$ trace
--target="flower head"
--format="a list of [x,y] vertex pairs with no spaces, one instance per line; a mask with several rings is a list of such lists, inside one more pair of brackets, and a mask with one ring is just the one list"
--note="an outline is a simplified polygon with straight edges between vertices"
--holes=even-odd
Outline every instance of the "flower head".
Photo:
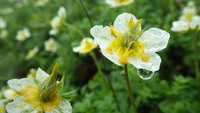
[[116,7],[130,4],[131,2],[132,4],[134,0],[106,0],[106,3],[112,7]]
[[24,41],[26,38],[30,38],[31,35],[29,29],[28,28],[24,28],[26,29],[19,30],[17,33],[16,39],[20,41]]
[[66,17],[66,11],[64,7],[60,7],[58,10],[58,16],[61,18],[65,19]]
[[73,48],[73,51],[76,52],[82,53],[86,53],[90,51],[96,47],[97,46],[96,42],[93,42],[95,41],[91,38],[85,38],[81,41],[80,46],[76,47]]
[[100,47],[102,54],[111,61],[117,65],[131,64],[137,68],[140,69],[145,69],[151,71],[155,71],[159,70],[160,65],[161,61],[160,57],[154,52],[157,52],[165,48],[166,48],[170,35],[166,31],[156,28],[150,28],[149,30],[145,31],[141,30],[141,26],[140,24],[142,20],[137,20],[135,16],[129,13],[121,13],[116,19],[113,26],[105,26],[105,27],[97,25],[92,28],[90,32],[95,39],[95,41]]
[[25,58],[27,60],[31,59],[34,55],[35,57],[36,52],[37,53],[39,49],[38,47],[34,47],[33,49],[28,50],[28,53]]
[[47,113],[72,113],[72,109],[70,104],[67,100],[62,97],[60,93],[60,89],[58,88],[57,79],[57,71],[58,65],[55,65],[52,71],[52,73],[53,74],[49,75],[45,72],[42,69],[38,68],[35,79],[26,78],[20,79],[13,79],[8,81],[9,86],[17,92],[20,95],[16,97],[13,102],[9,103],[6,105],[6,109],[8,112],[9,113],[16,113],[29,112],[38,113],[42,112]]
[[50,39],[44,42],[45,49],[46,51],[55,52],[57,51],[57,45],[56,41],[52,38],[50,38]]
[[172,26],[171,30],[173,31],[180,32],[184,32],[189,30],[190,29],[196,29],[197,26],[199,30],[200,28],[200,16],[198,15],[196,15],[196,7],[194,2],[190,1],[191,2],[188,2],[187,6],[183,8],[182,14],[179,19],[178,21],[174,21],[172,24]]
[[2,29],[6,27],[7,26],[6,22],[3,20],[4,19],[0,17],[0,29]]

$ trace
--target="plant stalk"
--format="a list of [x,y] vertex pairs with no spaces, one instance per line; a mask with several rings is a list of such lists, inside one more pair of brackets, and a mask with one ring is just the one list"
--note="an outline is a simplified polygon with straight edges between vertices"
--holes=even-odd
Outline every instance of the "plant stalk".
[[70,27],[71,28],[75,31],[83,38],[86,36],[78,29],[72,25],[68,23],[64,22],[63,21],[63,25],[67,26],[65,27]]
[[79,0],[81,4],[81,6],[82,6],[86,16],[87,16],[88,19],[90,23],[91,27],[93,27],[93,23],[91,18],[86,7],[85,6],[82,0]]
[[124,67],[124,74],[127,86],[130,98],[132,105],[133,105],[134,113],[137,113],[137,109],[133,95],[130,84],[128,75],[128,71],[127,64],[125,64]]

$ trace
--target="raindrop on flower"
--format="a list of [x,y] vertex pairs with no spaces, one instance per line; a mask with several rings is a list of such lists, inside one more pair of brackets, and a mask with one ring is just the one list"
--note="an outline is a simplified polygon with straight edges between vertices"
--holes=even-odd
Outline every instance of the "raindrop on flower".
[[154,72],[153,71],[149,71],[144,69],[137,69],[137,73],[141,79],[146,80],[150,79],[154,74]]

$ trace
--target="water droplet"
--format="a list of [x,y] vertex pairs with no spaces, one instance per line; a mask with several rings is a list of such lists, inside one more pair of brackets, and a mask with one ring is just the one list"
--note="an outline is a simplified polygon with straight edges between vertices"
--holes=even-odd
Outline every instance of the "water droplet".
[[150,79],[154,74],[154,72],[153,71],[149,71],[144,69],[137,69],[137,73],[141,79],[146,80]]

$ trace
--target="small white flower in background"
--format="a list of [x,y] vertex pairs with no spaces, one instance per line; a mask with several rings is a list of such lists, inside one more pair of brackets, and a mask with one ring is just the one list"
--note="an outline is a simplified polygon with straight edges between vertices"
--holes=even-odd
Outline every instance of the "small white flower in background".
[[134,0],[106,0],[106,3],[112,7],[116,7],[120,6],[129,5],[131,2],[132,4]]
[[0,29],[2,29],[6,28],[7,25],[3,18],[0,17]]
[[99,46],[103,55],[111,61],[117,65],[121,66],[127,64],[131,64],[137,68],[138,69],[143,69],[151,71],[155,71],[159,70],[160,66],[161,60],[160,56],[155,52],[157,52],[165,48],[166,48],[170,35],[166,31],[156,28],[150,28],[150,29],[146,31],[142,31],[141,29],[141,25],[140,24],[142,20],[137,20],[135,16],[129,13],[121,13],[116,19],[113,26],[107,26],[103,27],[102,25],[97,25],[92,28],[91,28],[90,32],[93,37],[94,37],[95,41]]
[[8,33],[8,31],[4,29],[2,30],[0,30],[0,39],[5,39],[7,37]]
[[7,99],[11,99],[18,96],[18,95],[14,90],[10,89],[6,89],[4,92],[4,97]]
[[25,58],[26,60],[30,60],[33,56],[36,56],[34,55],[38,52],[39,48],[38,47],[34,47],[33,49],[28,50],[28,53]]
[[17,31],[17,34],[16,39],[20,41],[24,41],[26,38],[30,38],[31,35],[29,30],[30,29],[27,28]]
[[178,21],[174,21],[172,24],[172,26],[171,30],[177,32],[185,32],[189,30],[190,29],[196,29],[197,25],[199,30],[200,28],[200,16],[198,15],[196,15],[196,7],[194,2],[193,1],[189,1],[191,2],[188,2],[187,6],[183,8],[183,12],[181,13],[183,13],[180,17]]
[[51,29],[49,33],[52,35],[54,35],[58,33],[62,25],[62,18],[61,18],[57,16],[56,17],[55,16],[51,22],[52,29]]
[[48,40],[44,42],[45,50],[51,52],[56,52],[57,50],[57,42],[52,38],[48,39]]
[[95,48],[97,47],[96,41],[95,43],[94,40],[91,38],[83,38],[83,39],[80,44],[80,46],[76,47],[73,48],[73,50],[74,52],[85,53],[89,52]]
[[45,6],[48,2],[50,0],[38,0],[35,2],[35,6],[40,6],[38,7],[42,6]]
[[6,105],[6,109],[8,113],[72,113],[72,109],[71,105],[68,100],[63,97],[60,93],[62,89],[61,83],[57,81],[57,71],[58,65],[55,65],[52,71],[51,75],[48,74],[41,69],[39,67],[36,73],[36,78],[34,79],[27,78],[17,79],[13,79],[8,81],[8,85],[13,89],[20,95],[16,97],[15,99],[14,97],[14,101],[9,103]]
[[52,19],[51,24],[52,29],[50,30],[49,34],[52,35],[56,35],[60,30],[64,21],[65,21],[66,15],[66,11],[64,7],[60,7],[58,10],[58,16],[56,16]]
[[65,19],[66,17],[66,11],[64,7],[60,7],[58,10],[58,16],[61,18]]
[[28,75],[27,73],[27,78],[31,78],[32,79],[36,77],[36,74],[37,70],[33,68],[32,67],[29,71]]

